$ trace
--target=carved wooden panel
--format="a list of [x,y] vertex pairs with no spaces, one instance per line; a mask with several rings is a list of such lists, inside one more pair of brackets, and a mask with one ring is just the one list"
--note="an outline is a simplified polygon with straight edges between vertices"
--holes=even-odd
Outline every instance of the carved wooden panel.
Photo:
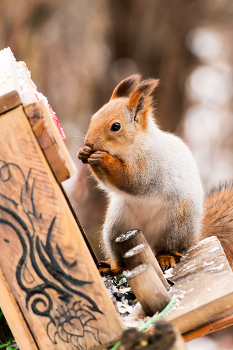
[[[25,319],[39,349],[88,349],[101,346],[119,337],[123,327],[101,279],[73,216],[61,191],[46,161],[21,105],[13,110],[0,116],[0,265],[1,269]],[[17,334],[16,339],[20,341],[20,335],[16,329]]]

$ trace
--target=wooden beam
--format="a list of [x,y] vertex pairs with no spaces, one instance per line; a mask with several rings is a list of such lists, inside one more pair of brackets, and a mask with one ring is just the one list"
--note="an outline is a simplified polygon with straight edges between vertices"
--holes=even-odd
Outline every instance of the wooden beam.
[[205,335],[216,331],[227,327],[233,325],[233,315],[231,312],[231,314],[220,318],[211,322],[209,322],[185,333],[183,334],[182,335],[185,341],[186,342],[190,341],[194,339]]

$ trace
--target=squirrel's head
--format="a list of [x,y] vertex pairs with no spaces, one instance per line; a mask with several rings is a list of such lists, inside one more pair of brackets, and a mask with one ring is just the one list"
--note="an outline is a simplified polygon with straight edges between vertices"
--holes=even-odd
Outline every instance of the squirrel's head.
[[154,79],[150,79],[140,82],[141,78],[140,75],[136,74],[129,77],[119,83],[114,90],[109,102],[106,104],[97,112],[92,116],[85,140],[85,145],[89,147],[94,151],[99,150],[105,150],[114,155],[120,156],[122,154],[132,145],[136,142],[141,133],[146,131],[148,126],[148,119],[151,113],[151,94],[158,84],[159,81]]

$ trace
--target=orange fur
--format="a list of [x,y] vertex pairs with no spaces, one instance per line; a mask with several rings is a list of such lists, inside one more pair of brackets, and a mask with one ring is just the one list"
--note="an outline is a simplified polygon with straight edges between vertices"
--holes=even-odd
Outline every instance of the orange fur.
[[124,97],[129,96],[139,83],[141,79],[141,76],[138,74],[134,74],[119,83],[114,90],[110,100],[115,99],[120,97]]
[[149,104],[147,100],[147,104],[146,102],[144,110],[142,113],[142,116],[140,126],[141,131],[143,131],[147,129],[148,125],[148,120],[146,116],[147,116],[150,110],[150,102]]
[[142,96],[142,92],[140,92],[137,88],[137,90],[133,92],[127,104],[130,109],[135,110],[139,101],[140,97]]
[[[135,136],[133,132],[127,128],[129,116],[129,112],[126,107],[127,98],[119,98],[110,101],[107,105],[103,106],[96,114],[94,114],[90,122],[90,126],[85,139],[85,144],[90,147],[93,151],[100,150],[104,150],[115,155],[119,156],[127,151],[128,147],[134,142]],[[116,138],[117,133],[110,132],[111,125],[115,122],[119,122],[123,125],[120,131],[120,137]]]
[[162,254],[156,255],[156,257],[163,271],[171,267],[173,267],[177,264],[175,263],[179,263],[182,257],[182,255],[176,251],[171,251],[170,253],[166,254]]
[[230,265],[233,267],[233,205],[232,201],[233,197],[233,187],[229,188],[226,188],[223,190],[218,191],[209,196],[205,201],[204,206],[204,213],[202,233],[202,239],[214,235],[219,239],[227,257]]
[[129,170],[123,160],[119,158],[115,158],[105,152],[103,152],[101,167],[91,165],[92,169],[95,174],[103,183],[105,179],[114,186],[121,190],[124,190],[125,192],[133,194],[136,189],[137,191],[137,185],[133,181],[133,175]]
[[[158,80],[151,79],[140,82],[140,75],[132,75],[117,85],[109,102],[93,115],[90,122],[90,126],[86,135],[85,144],[90,149],[89,154],[87,148],[79,150],[79,158],[85,162],[90,164],[94,174],[98,179],[104,183],[108,182],[119,189],[131,194],[134,194],[137,189],[137,184],[124,161],[121,159],[135,143],[139,135],[147,129],[151,106],[151,100],[150,95],[154,89],[158,84]],[[145,168],[146,162],[143,157],[137,160],[137,165],[139,169]],[[119,123],[121,127],[118,131],[112,131],[111,128],[114,123]]]
[[178,204],[178,210],[179,216],[178,214],[177,221],[178,225],[182,223],[184,219],[187,215],[187,214],[190,209],[190,203],[185,201],[183,201]]

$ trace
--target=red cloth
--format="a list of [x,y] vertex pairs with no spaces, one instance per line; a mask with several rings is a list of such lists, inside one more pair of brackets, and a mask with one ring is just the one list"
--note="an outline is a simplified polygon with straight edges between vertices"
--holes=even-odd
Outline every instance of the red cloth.
[[[45,97],[50,113],[55,124],[56,125],[62,139],[64,142],[66,139],[66,137],[64,132],[60,125],[60,124],[55,112],[54,112],[52,108],[47,101],[47,100]],[[36,95],[37,99],[40,100],[38,96],[37,97],[37,93]]]

